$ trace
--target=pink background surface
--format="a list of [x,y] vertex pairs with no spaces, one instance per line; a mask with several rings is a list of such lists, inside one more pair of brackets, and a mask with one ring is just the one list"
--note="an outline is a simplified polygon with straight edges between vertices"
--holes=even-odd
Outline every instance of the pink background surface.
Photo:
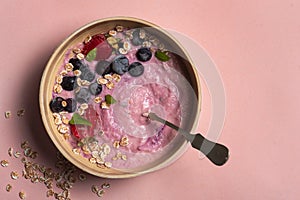
[[[106,181],[111,184],[103,199],[217,199],[299,199],[300,176],[298,172],[300,168],[299,124],[300,116],[299,104],[300,100],[300,22],[299,17],[300,1],[269,1],[236,1],[232,0],[218,1],[187,0],[183,1],[140,1],[135,0],[119,1],[92,1],[42,1],[34,0],[28,1],[2,0],[0,8],[0,26],[1,84],[0,113],[11,110],[14,116],[10,119],[5,119],[3,114],[0,118],[1,143],[0,148],[0,160],[7,159],[11,161],[10,166],[6,168],[0,167],[0,189],[1,199],[17,199],[18,191],[22,189],[26,191],[28,199],[45,199],[46,188],[41,184],[33,184],[22,178],[15,181],[11,180],[9,174],[13,170],[22,170],[19,160],[8,157],[7,150],[10,146],[20,150],[20,141],[28,140],[34,149],[39,152],[38,162],[52,167],[56,150],[44,130],[40,118],[38,104],[38,91],[40,78],[45,64],[55,47],[75,29],[93,20],[113,16],[131,16],[141,18],[188,35],[204,47],[218,66],[226,90],[227,102],[227,113],[225,125],[219,141],[230,147],[231,155],[229,162],[224,167],[215,167],[207,159],[199,160],[197,152],[190,148],[176,163],[160,171],[132,179],[120,180],[105,180],[91,176],[83,183],[76,183],[71,192],[72,199],[99,199],[89,190],[92,184],[100,184]],[[204,95],[203,111],[198,130],[205,133],[209,119],[209,98]],[[21,118],[16,116],[16,111],[24,107],[27,113]],[[13,191],[9,193],[4,190],[7,183],[13,184]]]

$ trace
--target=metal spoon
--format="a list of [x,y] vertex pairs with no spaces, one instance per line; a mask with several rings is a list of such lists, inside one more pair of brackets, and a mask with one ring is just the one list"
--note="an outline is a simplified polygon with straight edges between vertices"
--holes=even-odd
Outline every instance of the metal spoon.
[[191,143],[192,147],[196,149],[201,151],[204,155],[205,154],[208,159],[216,165],[219,166],[225,164],[229,157],[229,152],[228,148],[221,144],[213,142],[207,139],[199,133],[195,134],[192,134],[182,129],[170,122],[161,118],[154,113],[150,112],[151,113],[143,113],[142,116],[149,118],[149,119],[157,121],[162,123],[168,126],[177,131],[185,137],[187,141]]

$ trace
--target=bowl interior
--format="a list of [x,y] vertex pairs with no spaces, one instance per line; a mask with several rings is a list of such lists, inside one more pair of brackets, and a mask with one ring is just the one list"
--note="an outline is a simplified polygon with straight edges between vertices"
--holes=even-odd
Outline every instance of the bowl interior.
[[185,105],[181,126],[186,130],[190,131],[196,127],[200,110],[201,97],[200,92],[200,85],[197,73],[184,49],[174,38],[161,28],[151,23],[139,19],[123,17],[117,17],[94,21],[79,29],[69,36],[55,51],[50,58],[44,71],[40,86],[40,94],[39,98],[40,102],[40,111],[44,125],[48,134],[60,152],[72,163],[79,168],[87,172],[100,177],[111,178],[125,178],[132,177],[159,169],[166,166],[174,161],[183,153],[187,146],[185,138],[178,134],[173,141],[173,145],[166,148],[164,154],[156,159],[152,162],[137,168],[122,170],[111,168],[100,168],[90,163],[87,159],[80,155],[77,155],[72,152],[72,148],[63,136],[63,135],[59,133],[53,119],[53,114],[48,106],[52,98],[53,87],[57,73],[58,67],[62,65],[66,52],[71,48],[84,40],[88,36],[106,32],[112,29],[118,25],[131,28],[147,28],[148,31],[165,43],[167,49],[171,49],[174,55],[178,58],[180,68],[182,74],[189,83],[193,91],[193,97],[183,97],[186,98],[196,98],[196,101],[189,104]]

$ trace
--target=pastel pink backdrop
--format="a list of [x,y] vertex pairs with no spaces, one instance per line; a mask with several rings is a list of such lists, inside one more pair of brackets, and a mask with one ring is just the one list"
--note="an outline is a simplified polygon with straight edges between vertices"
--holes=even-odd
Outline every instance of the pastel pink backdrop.
[[[75,29],[93,20],[113,16],[130,16],[145,19],[161,26],[186,34],[204,47],[218,66],[226,90],[227,102],[227,115],[223,131],[219,140],[230,148],[231,156],[229,162],[222,167],[216,167],[206,160],[199,160],[197,152],[190,148],[176,163],[160,171],[132,179],[120,180],[109,180],[111,187],[106,193],[103,199],[156,199],[250,199],[298,199],[300,195],[299,189],[300,177],[299,173],[300,165],[299,127],[300,113],[299,105],[300,99],[300,19],[300,1],[265,0],[239,1],[232,0],[220,1],[187,0],[183,1],[144,1],[136,0],[118,1],[114,0],[106,1],[95,0],[85,1],[44,1],[32,0],[28,1],[2,0],[0,8],[0,27],[1,83],[0,114],[10,109],[14,115],[19,109],[25,108],[27,113],[21,118],[14,116],[10,119],[0,118],[0,131],[1,137],[0,160],[9,158],[11,162],[8,168],[0,167],[0,189],[1,199],[17,199],[17,192],[22,189],[27,192],[27,199],[45,199],[45,187],[40,184],[32,184],[22,178],[16,181],[11,180],[9,174],[12,170],[21,170],[22,166],[19,161],[8,157],[7,151],[9,147],[19,147],[21,141],[26,140],[39,152],[38,162],[53,166],[56,150],[45,133],[40,118],[37,98],[40,78],[45,64],[55,47]],[[90,190],[90,185],[104,182],[105,180],[88,175],[87,183],[78,183],[72,190],[72,199],[98,199]],[[209,121],[209,96],[205,93],[198,131],[206,133]],[[13,191],[9,193],[5,191],[5,185],[9,182],[13,184]]]

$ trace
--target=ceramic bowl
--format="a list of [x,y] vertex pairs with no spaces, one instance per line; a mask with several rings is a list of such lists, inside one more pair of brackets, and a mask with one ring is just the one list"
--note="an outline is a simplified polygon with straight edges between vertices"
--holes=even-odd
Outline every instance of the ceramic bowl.
[[193,65],[187,53],[182,45],[178,43],[176,39],[166,31],[160,27],[152,23],[139,19],[127,17],[113,17],[94,21],[78,29],[65,39],[56,49],[49,60],[44,70],[40,85],[39,99],[41,116],[46,130],[51,139],[59,151],[72,163],[79,168],[89,173],[99,177],[110,178],[126,178],[133,177],[157,170],[167,166],[175,161],[184,153],[188,146],[188,144],[184,137],[178,134],[172,142],[174,144],[166,148],[162,149],[163,153],[152,161],[137,167],[125,169],[120,169],[112,167],[100,167],[91,162],[88,158],[74,152],[73,148],[68,141],[66,135],[59,133],[57,125],[54,121],[53,114],[49,106],[49,104],[53,97],[53,89],[59,66],[62,66],[67,52],[78,44],[83,42],[87,37],[106,32],[113,29],[119,25],[132,29],[139,28],[147,28],[147,30],[165,44],[165,48],[170,49],[173,53],[178,58],[183,77],[187,80],[196,99],[195,103],[186,103],[181,126],[190,132],[197,127],[201,100],[200,84],[196,69]]

